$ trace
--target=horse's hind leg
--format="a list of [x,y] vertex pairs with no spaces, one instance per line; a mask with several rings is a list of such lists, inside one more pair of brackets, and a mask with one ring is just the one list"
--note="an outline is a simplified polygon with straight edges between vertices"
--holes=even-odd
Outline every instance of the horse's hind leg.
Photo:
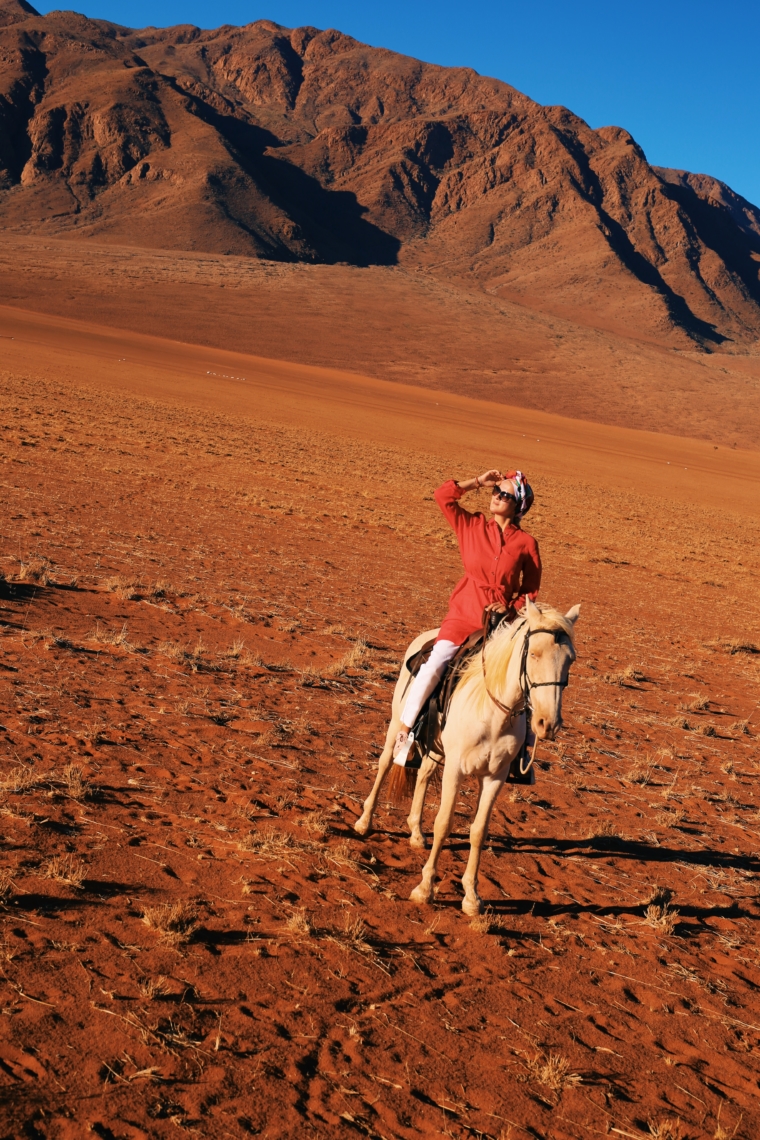
[[441,796],[441,804],[435,820],[433,842],[430,855],[423,869],[421,882],[412,892],[410,896],[411,900],[421,904],[426,904],[432,902],[435,874],[438,860],[443,843],[450,831],[461,774],[459,764],[447,763],[444,769]]
[[410,829],[410,847],[425,848],[425,839],[421,829],[421,822],[425,799],[430,780],[440,765],[428,756],[423,761],[418,774],[413,798],[407,822]]
[[505,779],[488,776],[481,779],[481,792],[477,811],[470,829],[470,851],[467,865],[462,881],[465,894],[462,903],[462,908],[465,914],[472,916],[480,914],[484,908],[477,890],[478,873],[483,844],[487,836],[489,821],[494,804]]
[[364,802],[362,815],[354,823],[354,830],[361,835],[367,835],[372,829],[372,821],[382,785],[392,763],[394,743],[401,724],[399,717],[393,716],[389,725],[384,748],[379,758],[376,779],[368,798]]

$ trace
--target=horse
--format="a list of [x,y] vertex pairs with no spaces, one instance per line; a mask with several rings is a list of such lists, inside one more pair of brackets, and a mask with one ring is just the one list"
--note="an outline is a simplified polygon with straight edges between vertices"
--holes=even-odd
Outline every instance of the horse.
[[[502,623],[486,642],[482,653],[470,659],[452,696],[445,725],[440,736],[442,753],[431,752],[421,763],[408,820],[411,847],[426,846],[420,825],[426,792],[431,775],[443,764],[440,807],[435,820],[432,849],[422,872],[422,880],[409,897],[421,906],[432,902],[436,868],[443,844],[450,831],[458,788],[464,776],[476,776],[480,790],[477,810],[470,829],[470,853],[462,884],[465,891],[461,909],[470,917],[482,913],[483,905],[477,890],[478,869],[492,809],[514,759],[521,753],[527,735],[526,708],[531,710],[531,728],[537,740],[553,740],[562,725],[562,696],[575,655],[574,628],[581,609],[577,604],[565,614],[545,604],[533,604],[528,597],[522,614],[511,623]],[[382,785],[392,765],[393,745],[401,723],[401,710],[410,675],[405,661],[436,634],[434,630],[420,635],[408,648],[394,691],[391,718],[374,785],[353,828],[360,835],[369,834]]]

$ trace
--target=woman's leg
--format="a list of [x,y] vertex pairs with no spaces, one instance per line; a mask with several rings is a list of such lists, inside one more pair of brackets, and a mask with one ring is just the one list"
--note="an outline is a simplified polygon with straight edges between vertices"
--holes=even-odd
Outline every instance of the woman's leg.
[[409,729],[414,725],[425,702],[440,681],[447,664],[455,655],[459,647],[456,643],[444,639],[436,642],[428,660],[420,669],[411,687],[402,712],[402,729]]

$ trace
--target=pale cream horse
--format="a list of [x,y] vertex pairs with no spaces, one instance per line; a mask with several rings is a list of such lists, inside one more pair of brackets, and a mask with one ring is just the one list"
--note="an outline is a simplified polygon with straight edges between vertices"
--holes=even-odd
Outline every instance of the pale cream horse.
[[[462,882],[465,893],[461,908],[468,915],[480,914],[483,908],[477,889],[479,863],[492,809],[512,763],[524,744],[526,733],[526,698],[532,709],[532,730],[538,739],[553,739],[562,724],[562,695],[575,655],[573,633],[581,606],[575,606],[564,615],[546,604],[536,605],[527,599],[523,615],[510,625],[504,624],[487,640],[485,655],[485,678],[480,654],[472,658],[454,692],[442,736],[443,768],[440,806],[435,822],[432,848],[420,881],[410,898],[423,905],[432,901],[436,868],[441,848],[450,831],[459,784],[465,776],[476,776],[480,786],[479,804],[470,829],[470,854]],[[359,834],[368,835],[383,782],[391,768],[393,746],[401,721],[401,711],[409,677],[405,661],[437,633],[427,630],[408,647],[394,693],[391,719],[374,786],[354,827]],[[412,847],[426,846],[420,825],[428,783],[438,764],[433,756],[422,761],[408,820]]]

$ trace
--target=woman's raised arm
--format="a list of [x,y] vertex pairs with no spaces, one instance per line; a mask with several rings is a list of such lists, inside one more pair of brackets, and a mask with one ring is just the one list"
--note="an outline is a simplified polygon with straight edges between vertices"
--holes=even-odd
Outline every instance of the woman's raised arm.
[[501,481],[503,477],[501,473],[496,469],[492,469],[479,476],[466,480],[458,480],[457,484],[464,493],[486,486],[493,486]]

